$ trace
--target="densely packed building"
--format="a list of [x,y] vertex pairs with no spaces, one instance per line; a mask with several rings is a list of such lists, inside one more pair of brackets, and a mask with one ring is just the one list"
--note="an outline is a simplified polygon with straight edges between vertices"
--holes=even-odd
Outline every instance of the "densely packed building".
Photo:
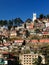
[[[45,46],[45,45],[49,45],[49,19],[39,19],[39,18],[36,18],[36,14],[35,15],[33,15],[33,18],[35,18],[31,22],[25,22],[21,26],[16,27],[15,28],[13,27],[10,30],[8,30],[8,27],[5,27],[3,26],[3,27],[0,27],[0,52],[1,54],[9,54],[9,53],[15,55],[15,56],[19,56],[19,54],[22,54],[23,57],[24,57],[22,60],[22,63],[23,65],[29,65],[29,64],[32,65],[32,60],[27,60],[27,61],[25,60],[26,58],[28,58],[28,59],[31,58],[32,59],[32,56],[34,58],[34,55],[36,57],[38,54],[40,49],[41,50],[41,47]],[[34,52],[34,54],[31,54],[31,52]],[[28,63],[26,64],[25,61]],[[27,57],[24,57],[26,55]],[[36,55],[37,52],[37,55]],[[31,61],[29,62],[29,61]],[[35,20],[34,20],[35,19]],[[21,57],[21,56],[20,56]],[[29,57],[30,56],[30,57]],[[24,58],[25,58],[25,59]],[[28,61],[28,62],[27,61]]]

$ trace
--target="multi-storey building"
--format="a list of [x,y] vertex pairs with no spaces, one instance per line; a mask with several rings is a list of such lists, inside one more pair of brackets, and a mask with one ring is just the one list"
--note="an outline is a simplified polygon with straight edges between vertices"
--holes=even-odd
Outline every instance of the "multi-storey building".
[[42,63],[43,64],[45,64],[45,57],[41,54],[37,54],[32,53],[28,54],[23,54],[19,56],[19,59],[22,65],[34,65],[35,62],[38,62],[38,56],[41,56],[42,58],[41,64]]
[[34,61],[35,63],[34,59],[37,58],[38,58],[38,54],[23,54],[19,56],[20,61],[22,65],[33,65]]

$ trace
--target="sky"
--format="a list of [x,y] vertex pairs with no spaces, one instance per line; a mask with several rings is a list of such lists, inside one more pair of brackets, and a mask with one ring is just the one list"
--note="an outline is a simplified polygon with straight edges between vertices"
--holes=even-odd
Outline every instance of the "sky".
[[0,0],[0,21],[1,19],[5,20],[6,19],[7,20],[16,18],[20,17],[24,22],[27,18],[31,18],[32,20],[33,14],[34,13],[38,14],[37,15],[37,17],[41,14],[47,15],[48,13],[49,15],[49,0]]

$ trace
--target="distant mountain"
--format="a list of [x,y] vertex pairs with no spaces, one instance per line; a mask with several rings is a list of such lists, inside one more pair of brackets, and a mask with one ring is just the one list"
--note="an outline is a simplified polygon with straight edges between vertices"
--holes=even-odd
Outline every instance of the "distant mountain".
[[14,24],[14,25],[19,26],[24,23],[20,18],[17,18],[13,20]]
[[30,22],[32,21],[29,17],[25,22],[31,23]]

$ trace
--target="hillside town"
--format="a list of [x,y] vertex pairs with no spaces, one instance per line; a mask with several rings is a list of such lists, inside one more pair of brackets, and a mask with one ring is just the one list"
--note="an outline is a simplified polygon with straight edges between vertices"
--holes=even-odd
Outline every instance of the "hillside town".
[[47,18],[43,17],[45,18],[40,17],[42,18],[37,18],[36,13],[33,13],[33,17],[31,21],[29,19],[27,22],[23,22],[21,25],[17,26],[12,26],[9,31],[8,26],[0,26],[0,64],[3,65],[3,64],[6,65],[46,65],[47,64],[48,65],[46,59],[46,55],[45,57],[46,53],[46,46],[49,46],[49,18]]

